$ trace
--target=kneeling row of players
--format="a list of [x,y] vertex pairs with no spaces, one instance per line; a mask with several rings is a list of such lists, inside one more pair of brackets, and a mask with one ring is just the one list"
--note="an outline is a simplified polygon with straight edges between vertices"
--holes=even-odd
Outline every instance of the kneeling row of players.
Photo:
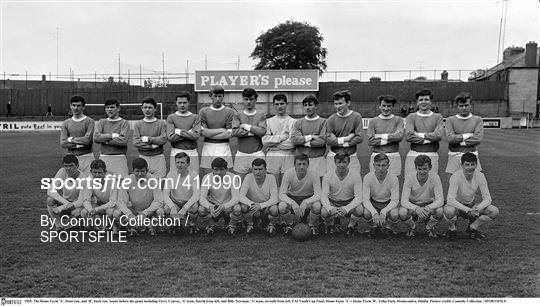
[[[166,184],[160,188],[149,188],[150,184],[140,184],[154,177],[148,173],[148,165],[143,158],[135,158],[132,165],[134,170],[129,179],[129,184],[120,189],[111,186],[99,189],[85,188],[81,190],[63,188],[60,195],[59,190],[51,189],[48,193],[47,205],[49,213],[56,221],[61,214],[69,214],[77,218],[92,218],[99,214],[105,214],[117,221],[122,216],[132,219],[160,218],[181,220],[191,235],[201,230],[208,235],[213,234],[219,220],[224,218],[228,234],[235,235],[240,224],[245,224],[246,233],[252,233],[258,220],[264,220],[265,230],[270,236],[276,234],[278,226],[286,234],[290,234],[295,223],[306,221],[315,237],[321,228],[325,234],[333,234],[340,228],[335,225],[337,218],[342,225],[347,224],[346,235],[354,235],[357,231],[357,222],[363,218],[371,227],[368,236],[374,236],[380,233],[396,234],[395,225],[401,221],[407,225],[406,237],[416,236],[416,223],[422,221],[426,223],[426,234],[430,237],[439,237],[434,226],[444,219],[448,225],[446,236],[451,239],[457,238],[457,217],[461,216],[469,221],[467,232],[472,239],[480,239],[486,237],[477,229],[498,216],[498,208],[491,204],[491,198],[484,174],[476,170],[477,158],[473,153],[465,153],[461,158],[462,169],[452,174],[445,204],[441,181],[438,175],[432,171],[431,160],[427,155],[418,155],[414,161],[416,172],[405,178],[400,202],[399,182],[397,177],[388,171],[390,160],[384,153],[376,155],[373,162],[373,171],[363,177],[349,169],[350,157],[345,154],[338,154],[334,157],[336,169],[322,177],[322,187],[320,177],[309,169],[309,158],[304,154],[297,154],[294,159],[294,167],[286,171],[279,190],[274,176],[266,172],[266,160],[258,158],[252,162],[252,171],[244,178],[239,188],[231,184],[216,184],[216,182],[234,181],[234,174],[227,172],[227,162],[219,157],[212,161],[212,171],[201,180],[214,183],[200,185],[198,174],[189,170],[190,157],[182,152],[175,156],[176,169],[166,176],[181,184]],[[78,159],[73,155],[66,155],[56,177],[61,179],[76,178],[83,175],[78,169]],[[91,163],[91,178],[100,180],[107,184],[107,170],[104,162],[98,159]],[[483,199],[474,201],[478,189]],[[149,232],[155,235],[156,227],[149,227]],[[135,232],[142,229],[136,226],[128,230]],[[61,225],[56,223],[58,230],[62,230]]]

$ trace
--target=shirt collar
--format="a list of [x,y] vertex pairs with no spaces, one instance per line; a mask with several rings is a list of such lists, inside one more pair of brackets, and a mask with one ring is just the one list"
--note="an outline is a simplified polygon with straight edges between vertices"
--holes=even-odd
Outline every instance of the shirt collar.
[[391,119],[395,116],[392,114],[389,116],[384,116],[381,114],[380,113],[378,117],[381,119],[387,120],[389,119]]
[[456,116],[458,119],[462,119],[465,120],[471,118],[473,116],[472,113],[468,113],[470,114],[465,117],[461,116],[460,114],[456,114]]
[[304,118],[309,121],[313,121],[318,119],[320,118],[319,115],[314,116],[316,117],[310,118],[306,115]]
[[434,114],[433,113],[432,111],[428,111],[430,112],[426,114],[420,113],[420,111],[418,111],[415,113],[419,116],[424,117],[428,117]]
[[79,119],[74,118],[76,117],[72,117],[72,120],[76,122],[80,122],[87,118],[87,117],[88,116],[84,115]]
[[155,118],[151,119],[143,118],[143,121],[146,122],[150,123],[153,122],[157,121],[157,118],[153,117]]
[[175,114],[179,116],[185,117],[190,115],[193,114],[189,111],[185,113],[184,114],[179,112],[180,111],[176,111]]

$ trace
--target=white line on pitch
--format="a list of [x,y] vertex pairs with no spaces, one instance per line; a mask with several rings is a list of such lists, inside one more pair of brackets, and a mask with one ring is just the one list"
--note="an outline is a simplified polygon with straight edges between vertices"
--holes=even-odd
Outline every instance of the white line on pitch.
[[527,215],[540,215],[540,212],[535,212],[533,213],[527,213]]

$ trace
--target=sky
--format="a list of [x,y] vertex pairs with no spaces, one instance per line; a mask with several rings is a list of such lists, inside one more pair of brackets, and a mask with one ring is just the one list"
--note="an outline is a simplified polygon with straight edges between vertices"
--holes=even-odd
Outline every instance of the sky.
[[[497,62],[500,26],[503,9],[503,0],[489,0],[449,1],[442,0],[390,1],[209,1],[203,2],[181,1],[20,1],[0,0],[1,18],[0,73],[30,75],[52,74],[69,75],[71,70],[75,74],[118,74],[120,57],[121,74],[158,71],[181,73],[205,69],[205,65],[210,70],[237,70],[239,61],[239,70],[251,70],[257,62],[249,57],[255,46],[255,40],[263,32],[287,20],[306,22],[318,27],[324,38],[323,46],[328,49],[326,77],[332,77],[333,71],[369,71],[355,77],[366,78],[383,70],[409,70],[422,69],[437,70],[431,77],[443,70],[463,70],[465,76],[473,69],[493,67]],[[508,0],[504,41],[504,46],[524,46],[529,41],[540,41],[540,5],[538,0]],[[457,78],[454,71],[449,76]]]

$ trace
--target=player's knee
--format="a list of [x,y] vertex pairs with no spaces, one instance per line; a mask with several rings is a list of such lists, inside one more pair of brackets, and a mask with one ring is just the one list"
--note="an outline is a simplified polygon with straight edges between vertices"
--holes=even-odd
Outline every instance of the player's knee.
[[76,217],[80,217],[81,215],[81,208],[75,208],[77,209],[73,209],[71,215],[72,213],[72,216]]
[[249,211],[250,211],[250,207],[249,206],[244,204],[240,204],[241,210],[241,212],[245,214],[246,213]]
[[194,203],[188,210],[190,214],[191,213],[194,214],[198,212],[199,208],[199,204],[198,203]]
[[288,204],[284,202],[280,202],[278,205],[279,214],[284,214],[288,212],[289,210],[289,206]]
[[457,209],[454,207],[447,205],[446,204],[443,209],[444,216],[449,219],[454,218],[457,214]]
[[105,213],[109,218],[113,217],[114,208],[110,208],[106,210]]
[[322,218],[326,218],[330,217],[330,215],[326,208],[323,207],[321,210],[321,216]]
[[165,214],[165,210],[164,208],[160,208],[156,210],[155,213],[158,216],[164,216]]
[[317,202],[312,203],[311,208],[311,212],[315,214],[320,214],[321,212],[322,205],[321,204],[318,200]]
[[363,211],[363,215],[364,219],[369,220],[371,220],[373,217],[371,213],[368,209],[364,209]]
[[55,200],[53,198],[49,197],[47,197],[46,202],[47,206],[54,206],[55,204]]
[[209,214],[209,210],[206,208],[202,206],[199,206],[198,211],[199,216],[203,217]]
[[363,213],[364,209],[362,205],[358,205],[360,206],[357,206],[353,209],[352,209],[350,213],[352,214],[350,215],[353,215],[357,217],[363,217]]
[[88,210],[84,208],[80,210],[80,216],[84,218],[86,218],[88,215]]
[[399,208],[395,208],[391,210],[390,211],[387,216],[389,220],[394,222],[398,221],[400,216],[399,213]]
[[[164,214],[168,214],[167,215],[171,214],[171,210],[172,211],[170,207],[165,205],[162,209],[161,207],[161,210],[163,210]],[[158,213],[159,211],[160,209],[158,209]]]
[[439,220],[443,218],[444,211],[442,207],[438,207],[440,208],[437,208],[433,211],[432,215],[435,219]]
[[235,215],[241,215],[242,213],[242,209],[240,204],[237,204],[233,206],[231,212]]
[[398,210],[399,218],[402,220],[406,220],[410,218],[411,214],[408,209],[404,207],[400,207]]
[[486,210],[486,215],[492,219],[497,217],[499,213],[499,208],[493,205],[489,205]]
[[122,211],[118,209],[115,209],[113,212],[113,218],[118,219],[122,216]]
[[268,210],[269,214],[274,217],[276,217],[280,214],[279,213],[278,205],[273,205],[268,208]]

